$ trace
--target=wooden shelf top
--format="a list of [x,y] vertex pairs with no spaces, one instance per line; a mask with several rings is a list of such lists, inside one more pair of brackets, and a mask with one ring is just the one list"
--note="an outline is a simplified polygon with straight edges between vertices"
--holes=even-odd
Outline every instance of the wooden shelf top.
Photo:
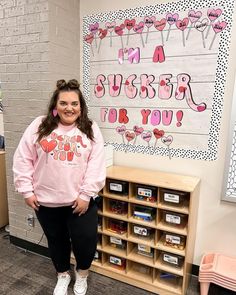
[[111,166],[107,168],[107,178],[109,178],[142,184],[149,185],[166,188],[178,190],[188,192],[193,192],[195,188],[201,180],[199,178],[190,176],[175,174],[168,173],[157,171],[148,170],[121,166]]

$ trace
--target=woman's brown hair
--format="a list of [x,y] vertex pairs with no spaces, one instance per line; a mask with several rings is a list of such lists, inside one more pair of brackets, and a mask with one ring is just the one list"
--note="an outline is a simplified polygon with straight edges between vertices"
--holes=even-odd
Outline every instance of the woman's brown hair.
[[94,137],[92,127],[92,121],[88,117],[88,109],[84,98],[80,89],[80,85],[76,79],[72,79],[67,82],[64,80],[58,80],[56,86],[56,90],[54,91],[49,103],[48,110],[46,116],[42,121],[43,122],[39,125],[38,132],[38,142],[44,137],[49,135],[55,129],[56,129],[60,120],[59,116],[53,117],[53,110],[55,109],[58,99],[60,91],[61,92],[73,91],[77,93],[79,98],[81,110],[81,114],[75,122],[77,126],[82,132],[86,134],[89,139],[93,140]]

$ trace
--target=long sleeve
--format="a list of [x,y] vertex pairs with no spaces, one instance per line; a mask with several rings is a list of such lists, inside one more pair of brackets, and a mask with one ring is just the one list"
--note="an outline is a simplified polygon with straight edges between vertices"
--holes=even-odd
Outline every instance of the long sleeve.
[[97,194],[103,187],[105,183],[106,173],[105,160],[104,143],[102,135],[99,128],[95,122],[93,124],[94,137],[94,141],[92,141],[92,149],[89,156],[88,161],[87,167],[83,181],[79,191],[79,197],[84,200],[89,201],[91,197],[95,197]]
[[41,121],[41,117],[38,117],[28,126],[23,135],[15,152],[13,159],[13,166],[14,182],[16,190],[20,193],[26,198],[33,194],[34,189],[33,182],[34,164],[37,158],[37,155],[35,145],[35,140],[38,126]]

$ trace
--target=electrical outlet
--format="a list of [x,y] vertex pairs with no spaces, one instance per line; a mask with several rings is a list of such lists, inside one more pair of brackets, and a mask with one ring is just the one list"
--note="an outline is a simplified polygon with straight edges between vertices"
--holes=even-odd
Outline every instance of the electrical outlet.
[[34,227],[34,216],[32,214],[28,214],[27,216],[27,220],[28,226]]

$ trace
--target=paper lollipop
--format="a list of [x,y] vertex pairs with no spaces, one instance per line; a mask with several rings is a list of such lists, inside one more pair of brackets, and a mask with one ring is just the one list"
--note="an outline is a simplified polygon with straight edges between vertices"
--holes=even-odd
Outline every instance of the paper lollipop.
[[189,19],[187,18],[182,19],[184,20],[178,20],[176,23],[176,27],[180,30],[182,31],[182,36],[183,46],[185,46],[185,38],[184,31],[187,27],[189,22]]
[[46,163],[48,163],[48,154],[55,149],[57,145],[57,141],[56,140],[52,140],[48,141],[45,137],[45,139],[41,140],[39,143],[42,149],[46,154]]
[[203,44],[204,49],[206,46],[205,44],[204,31],[207,27],[209,22],[208,23],[208,19],[204,18],[206,19],[204,19],[201,21],[196,22],[195,24],[195,28],[200,32],[201,32]]
[[92,43],[94,39],[94,35],[91,33],[87,35],[84,37],[84,39],[85,41],[90,44],[91,52],[92,50],[92,54],[94,57],[93,46],[92,48]]
[[223,21],[222,22],[218,22],[214,24],[212,24],[212,27],[215,33],[215,34],[210,45],[209,49],[210,51],[212,47],[215,40],[217,34],[223,31],[227,25],[227,23]]
[[125,145],[124,138],[124,134],[126,130],[126,126],[124,125],[120,126],[119,125],[116,129],[117,133],[121,135],[122,136],[122,140]]
[[124,48],[123,39],[122,38],[124,31],[123,31],[125,27],[125,25],[123,24],[119,25],[121,26],[116,26],[114,30],[115,30],[115,32],[119,37],[120,35],[122,50]]
[[211,25],[209,26],[207,31],[206,32],[205,38],[207,38],[209,34],[211,26],[221,15],[222,14],[222,10],[220,9],[210,9],[207,11],[207,15],[211,23]]
[[159,21],[156,21],[154,24],[154,26],[157,30],[161,32],[162,45],[164,45],[164,42],[163,31],[166,25],[166,19],[164,18]]
[[132,141],[135,137],[135,133],[127,131],[125,132],[125,136],[127,140],[127,144],[125,152],[127,152],[128,147],[131,140]]
[[142,139],[147,142],[148,146],[148,150],[150,151],[150,143],[149,143],[152,137],[152,133],[149,131],[145,132],[144,131],[141,135]]
[[96,22],[95,24],[90,24],[89,27],[90,32],[94,35],[95,43],[96,49],[97,47],[97,40],[96,35],[98,31],[99,27],[99,23]]
[[166,41],[168,41],[170,33],[171,26],[177,22],[179,18],[179,14],[175,13],[175,14],[168,13],[166,16],[166,19],[169,25],[168,31],[166,39]]
[[142,134],[143,130],[144,131],[142,127],[138,127],[136,124],[133,128],[133,130],[135,134],[136,135],[135,140],[133,144],[135,145],[136,141],[138,136]]
[[200,11],[194,12],[196,11],[192,10],[190,11],[189,11],[188,15],[189,21],[190,19],[191,24],[188,31],[186,38],[186,40],[188,40],[190,33],[191,30],[196,22],[198,22],[198,21],[201,17],[202,16],[202,12]]
[[125,26],[128,31],[126,44],[127,46],[129,42],[130,30],[134,28],[136,21],[135,19],[129,20],[130,19],[126,19],[124,22],[124,24]]
[[160,130],[156,128],[153,130],[153,133],[156,139],[154,146],[154,150],[156,147],[158,139],[162,138],[163,137],[165,133],[164,130]]
[[151,17],[147,16],[144,18],[145,27],[146,25],[147,29],[147,30],[145,42],[147,45],[147,43],[149,32],[150,27],[153,25],[156,19],[156,17],[154,16]]
[[173,137],[170,135],[166,136],[168,137],[162,137],[161,139],[164,144],[168,147],[169,159],[171,159],[170,150],[170,145],[173,141]]
[[112,33],[116,25],[116,22],[114,21],[112,22],[106,22],[105,26],[107,30],[110,34],[110,47],[112,47]]
[[143,47],[145,47],[143,38],[142,34],[144,27],[144,22],[142,21],[140,22],[138,23],[140,24],[136,24],[133,29],[136,33],[140,34],[140,36],[142,43]]
[[104,30],[100,28],[98,34],[98,35],[100,39],[98,50],[98,54],[99,53],[101,45],[102,39],[104,39],[105,38],[107,34],[107,30],[105,28]]

